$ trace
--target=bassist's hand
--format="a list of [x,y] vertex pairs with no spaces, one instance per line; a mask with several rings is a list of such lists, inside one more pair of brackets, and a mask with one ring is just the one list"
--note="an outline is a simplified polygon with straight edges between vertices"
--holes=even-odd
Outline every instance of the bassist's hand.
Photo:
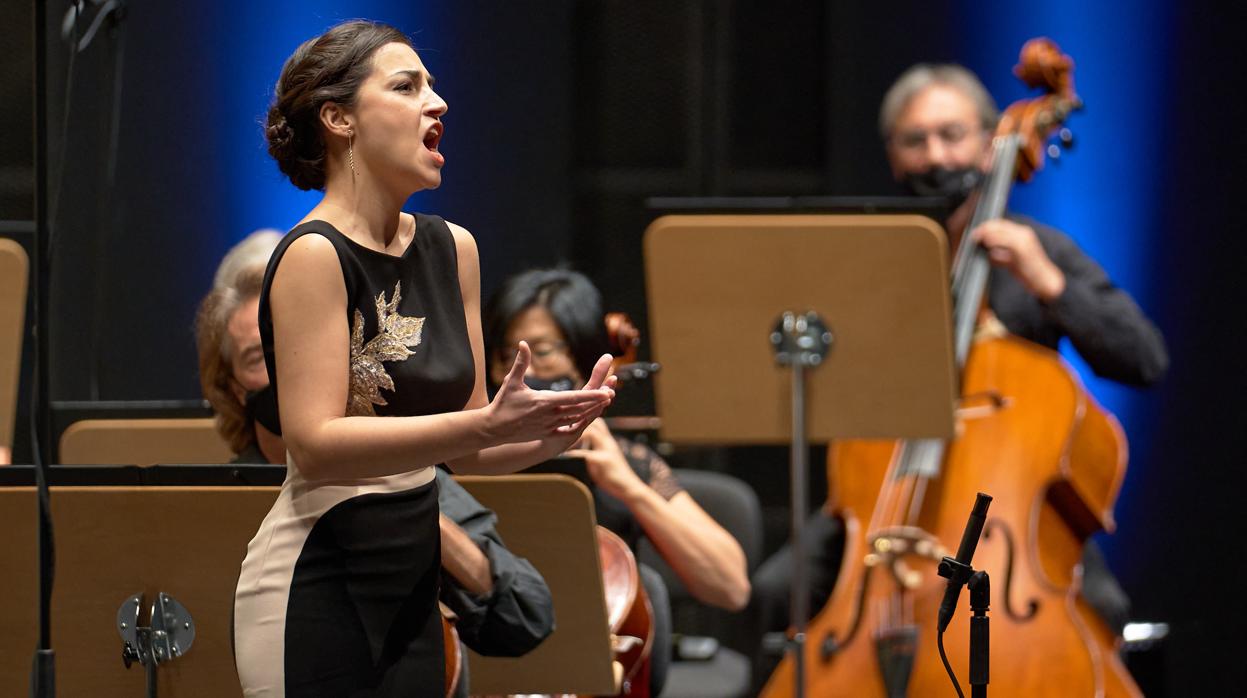
[[1048,256],[1041,245],[1035,232],[1030,226],[1004,219],[994,219],[984,223],[971,232],[971,239],[977,241],[987,249],[989,259],[993,265],[1005,268],[1034,296],[1044,302],[1054,301],[1065,289],[1065,275]]

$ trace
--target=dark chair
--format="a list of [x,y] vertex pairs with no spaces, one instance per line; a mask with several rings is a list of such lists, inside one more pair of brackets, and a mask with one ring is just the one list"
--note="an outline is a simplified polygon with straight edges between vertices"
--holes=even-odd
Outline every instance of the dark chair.
[[665,582],[661,574],[644,564],[637,564],[640,581],[648,596],[652,606],[652,623],[654,635],[654,644],[651,651],[650,668],[650,681],[651,695],[659,695],[666,683],[672,659],[672,623],[670,601]]
[[[675,636],[698,636],[714,638],[720,647],[709,659],[685,660],[675,657],[669,667],[661,698],[731,698],[748,695],[751,678],[751,655],[756,641],[743,613],[734,613],[707,606],[696,600],[648,541],[643,539],[639,547],[638,560],[657,571],[666,583],[672,612],[672,628]],[[692,498],[714,519],[738,540],[745,553],[750,575],[760,561],[763,531],[760,505],[754,491],[742,481],[730,475],[708,471],[676,469],[675,473]]]

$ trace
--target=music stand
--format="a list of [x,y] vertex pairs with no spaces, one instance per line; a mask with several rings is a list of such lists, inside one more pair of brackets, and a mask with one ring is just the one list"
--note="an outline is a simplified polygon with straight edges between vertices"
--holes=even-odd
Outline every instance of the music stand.
[[[797,697],[804,695],[805,629],[809,613],[802,533],[805,521],[808,444],[839,438],[950,438],[955,397],[946,244],[942,228],[928,218],[910,215],[679,215],[659,217],[645,232],[646,281],[653,357],[665,367],[654,381],[663,438],[680,444],[790,444],[793,569],[792,618]],[[799,336],[811,317],[810,329],[824,322],[828,331]],[[792,370],[773,368],[777,359]],[[785,347],[778,357],[776,341]],[[831,344],[829,354],[818,345]]]
[[[157,593],[167,593],[188,610],[195,630],[194,642],[185,655],[159,665],[158,688],[160,697],[227,696],[240,694],[231,645],[232,602],[239,568],[248,543],[277,496],[278,487],[53,487],[52,507],[57,525],[57,582],[54,594],[59,694],[103,697],[144,695],[145,667],[136,665],[127,670],[122,659],[122,640],[118,630],[119,609],[127,598],[143,593],[143,607],[150,607]],[[0,489],[0,535],[6,555],[0,556],[0,579],[6,580],[5,594],[0,595],[0,693],[17,696],[30,681],[29,649],[37,637],[38,584],[31,572],[36,566],[34,487],[9,487]]]
[[0,448],[13,449],[19,384],[27,295],[28,258],[23,248],[16,241],[0,237]]
[[192,418],[83,419],[70,424],[60,436],[58,462],[67,465],[96,464],[135,464],[143,466],[159,463],[191,463],[214,464],[227,463],[233,456],[230,447],[217,432],[212,417]]
[[613,661],[599,556],[592,496],[582,484],[565,475],[514,475],[506,476],[455,476],[476,500],[499,515],[497,529],[511,551],[528,559],[547,581],[555,605],[556,629],[534,650],[519,658],[483,657],[469,651],[469,690],[475,695],[548,693],[563,694],[615,695],[618,691],[623,669]]

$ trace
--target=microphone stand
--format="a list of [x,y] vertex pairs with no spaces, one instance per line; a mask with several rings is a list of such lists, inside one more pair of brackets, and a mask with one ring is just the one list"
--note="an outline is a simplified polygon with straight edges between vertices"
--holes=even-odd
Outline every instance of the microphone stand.
[[47,140],[47,0],[36,0],[34,10],[35,86],[35,145],[36,183],[34,258],[32,269],[34,315],[35,363],[34,408],[30,417],[40,426],[32,436],[32,449],[35,454],[39,565],[39,641],[32,662],[30,692],[31,698],[50,698],[55,695],[55,653],[51,646],[51,609],[52,579],[55,562],[47,471],[50,454],[49,379],[49,256],[48,187],[50,180]]
[[972,574],[967,584],[970,594],[970,602],[972,613],[969,638],[969,680],[972,698],[986,698],[989,679],[990,649],[989,635],[990,631],[988,612],[990,599],[990,582],[988,572],[979,569]]
[[[49,189],[62,172],[53,173],[49,165],[48,128],[48,0],[35,0],[33,21],[34,69],[34,97],[35,229],[31,280],[33,313],[34,377],[31,402],[32,446],[36,468],[36,483],[39,574],[39,641],[32,661],[30,692],[31,698],[52,698],[55,694],[55,653],[51,645],[51,605],[55,566],[54,542],[48,481],[49,465],[53,450],[50,389],[50,294],[54,230],[52,222],[58,212],[49,209]],[[70,68],[74,55],[86,49],[107,19],[114,28],[126,11],[123,0],[90,0],[90,5],[100,6],[85,34],[81,36],[78,30],[87,3],[82,0],[72,0],[62,27],[62,37],[70,40]],[[67,94],[72,88],[72,69],[65,87]],[[57,181],[58,203],[61,184]],[[116,124],[111,138],[116,138]]]
[[959,696],[963,695],[950,665],[943,653],[942,636],[950,621],[962,586],[969,587],[972,614],[969,638],[969,666],[971,698],[986,698],[990,662],[989,625],[990,581],[987,571],[973,569],[970,564],[985,522],[987,510],[992,498],[979,492],[956,557],[944,556],[938,567],[938,574],[950,581],[940,608],[938,627],[941,657]]

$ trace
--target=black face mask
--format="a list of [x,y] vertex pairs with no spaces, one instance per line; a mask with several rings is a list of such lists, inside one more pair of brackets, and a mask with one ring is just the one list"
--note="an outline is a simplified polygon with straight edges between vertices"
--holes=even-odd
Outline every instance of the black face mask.
[[961,205],[981,182],[984,176],[977,167],[965,167],[952,170],[937,166],[921,173],[911,173],[904,178],[903,184],[914,196],[943,197],[949,200],[950,209],[954,209]]
[[563,376],[547,380],[538,378],[527,374],[524,378],[524,383],[529,387],[536,390],[566,391],[575,389],[575,380],[570,376]]
[[269,385],[256,391],[249,392],[245,399],[245,408],[248,416],[257,423],[263,426],[275,435],[282,435],[275,391]]

